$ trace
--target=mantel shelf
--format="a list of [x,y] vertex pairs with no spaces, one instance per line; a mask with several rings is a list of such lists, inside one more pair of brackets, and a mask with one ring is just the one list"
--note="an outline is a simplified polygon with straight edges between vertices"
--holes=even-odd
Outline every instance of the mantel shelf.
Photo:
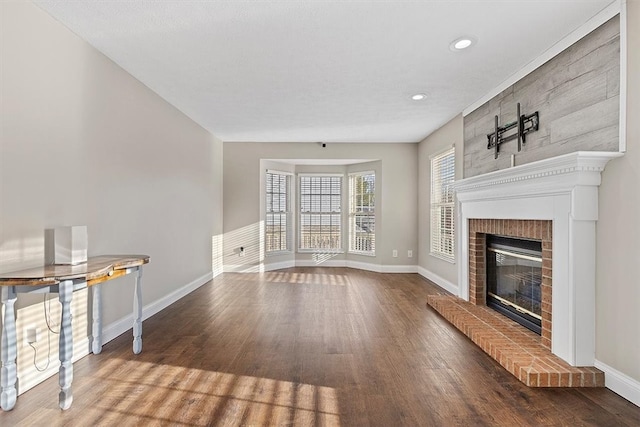
[[578,173],[598,173],[598,180],[593,185],[599,185],[599,173],[603,171],[606,165],[610,160],[623,156],[625,153],[615,152],[601,152],[580,151],[572,153],[492,172],[456,181],[453,185],[454,190],[459,194],[496,186],[518,182],[544,179],[550,182],[549,177],[558,176],[558,179],[565,180],[564,175]]

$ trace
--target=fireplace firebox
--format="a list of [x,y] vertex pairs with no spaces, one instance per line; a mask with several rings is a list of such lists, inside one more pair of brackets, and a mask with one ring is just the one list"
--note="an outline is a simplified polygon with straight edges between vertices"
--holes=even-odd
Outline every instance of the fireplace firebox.
[[522,239],[492,235],[487,235],[486,244],[486,305],[496,310],[538,334],[541,334],[541,319],[542,245],[541,241]]

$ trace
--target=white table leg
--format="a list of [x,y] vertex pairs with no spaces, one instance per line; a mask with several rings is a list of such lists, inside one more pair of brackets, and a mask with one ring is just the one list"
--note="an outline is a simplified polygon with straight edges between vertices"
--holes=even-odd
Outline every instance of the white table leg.
[[92,295],[93,299],[92,304],[93,308],[92,315],[92,351],[95,355],[101,353],[102,349],[102,307],[101,284],[97,284],[92,287]]
[[2,321],[1,356],[1,370],[0,368],[1,385],[0,406],[5,412],[13,409],[17,399],[16,384],[17,375],[16,366],[17,343],[14,304],[17,298],[13,287],[5,286],[1,288],[1,301],[3,314]]
[[71,303],[73,291],[73,280],[67,280],[59,283],[59,300],[62,306],[61,324],[59,342],[59,358],[61,363],[59,371],[59,383],[60,387],[59,400],[59,405],[61,409],[66,410],[71,406],[73,399],[71,385],[73,378],[73,366],[72,362],[73,350],[72,322],[71,313]]
[[139,354],[142,350],[142,295],[141,291],[142,273],[142,268],[138,266],[134,291],[133,314],[134,319],[133,322],[133,350],[134,354]]

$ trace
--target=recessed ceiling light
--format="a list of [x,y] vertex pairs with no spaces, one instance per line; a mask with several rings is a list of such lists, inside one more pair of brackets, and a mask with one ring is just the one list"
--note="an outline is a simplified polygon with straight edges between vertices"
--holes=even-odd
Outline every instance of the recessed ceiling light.
[[471,37],[466,36],[457,39],[453,41],[450,45],[450,49],[453,51],[460,51],[465,49],[471,46],[475,43],[475,40]]
[[411,99],[415,101],[418,101],[426,99],[427,95],[423,93],[419,93],[412,96]]

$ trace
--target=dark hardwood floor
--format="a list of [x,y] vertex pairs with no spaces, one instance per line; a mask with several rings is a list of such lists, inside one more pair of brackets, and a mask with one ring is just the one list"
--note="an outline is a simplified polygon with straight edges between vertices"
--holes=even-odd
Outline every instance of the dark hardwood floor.
[[57,408],[57,376],[20,396],[13,412],[0,413],[0,426],[118,426],[141,425],[202,426],[208,425],[397,426],[544,426],[549,425],[640,426],[640,409],[607,389],[531,389],[522,384],[425,304],[426,296],[440,289],[415,274],[380,274],[343,268],[298,268],[261,274],[224,274],[144,322],[144,347],[142,355],[132,355],[130,331],[105,345],[102,354],[88,356],[74,364],[74,405],[64,412]]

